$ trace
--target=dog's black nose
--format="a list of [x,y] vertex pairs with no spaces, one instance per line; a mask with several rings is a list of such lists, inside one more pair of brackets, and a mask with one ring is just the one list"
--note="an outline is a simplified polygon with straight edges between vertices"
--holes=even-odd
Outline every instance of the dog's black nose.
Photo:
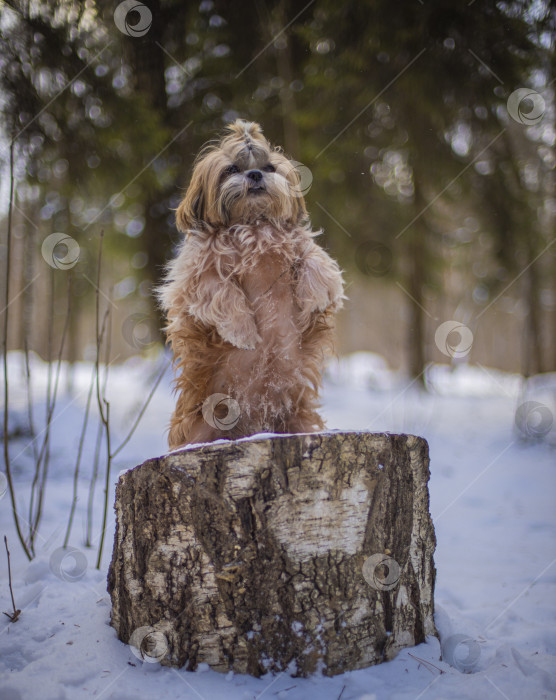
[[262,172],[259,170],[251,170],[246,173],[247,177],[255,182],[259,182],[262,180],[263,176]]

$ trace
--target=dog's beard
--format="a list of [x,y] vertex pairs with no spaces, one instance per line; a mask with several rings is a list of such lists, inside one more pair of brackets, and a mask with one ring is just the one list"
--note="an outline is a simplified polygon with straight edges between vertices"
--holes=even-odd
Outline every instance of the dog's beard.
[[295,194],[292,187],[285,178],[275,173],[267,173],[261,182],[251,182],[242,175],[234,175],[230,177],[221,184],[216,204],[218,216],[223,223],[230,225],[241,223],[252,223],[258,220],[267,220],[271,222],[285,221],[291,219],[295,210]]

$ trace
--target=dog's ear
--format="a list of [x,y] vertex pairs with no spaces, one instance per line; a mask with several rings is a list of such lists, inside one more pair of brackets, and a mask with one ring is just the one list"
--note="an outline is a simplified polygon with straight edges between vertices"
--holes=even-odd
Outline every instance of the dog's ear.
[[283,156],[280,149],[274,149],[274,153],[280,153],[282,162],[286,165],[283,173],[288,183],[290,192],[292,216],[291,217],[295,223],[298,223],[309,218],[301,188],[301,177],[296,165],[301,165],[295,161],[291,161],[287,157]]
[[300,195],[292,198],[295,200],[292,205],[293,211],[292,219],[297,223],[300,223],[308,218],[308,214],[304,198]]
[[203,186],[201,178],[194,171],[192,179],[184,197],[176,211],[176,223],[178,230],[184,233],[193,228],[198,227],[201,222],[204,221],[205,203],[205,199],[203,191]]

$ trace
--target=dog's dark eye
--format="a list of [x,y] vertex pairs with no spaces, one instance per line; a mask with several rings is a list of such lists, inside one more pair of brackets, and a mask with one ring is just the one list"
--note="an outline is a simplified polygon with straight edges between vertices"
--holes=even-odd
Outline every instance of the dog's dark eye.
[[268,172],[275,172],[276,170],[276,168],[271,164],[269,164],[262,168],[263,171]]
[[224,172],[225,175],[231,175],[239,172],[240,171],[238,166],[233,164],[229,166],[228,166]]

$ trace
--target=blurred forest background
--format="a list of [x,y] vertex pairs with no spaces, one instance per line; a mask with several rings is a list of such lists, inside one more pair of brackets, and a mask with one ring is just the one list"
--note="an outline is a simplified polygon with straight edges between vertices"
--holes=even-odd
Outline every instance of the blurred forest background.
[[[237,116],[260,122],[268,138],[299,163],[313,225],[325,229],[321,241],[346,271],[349,301],[338,322],[339,353],[366,349],[382,354],[392,366],[419,378],[428,362],[469,361],[529,375],[556,369],[556,312],[554,47],[556,10],[548,1],[522,2],[415,0],[394,5],[388,0],[243,2],[162,0],[141,2],[6,0],[0,4],[0,108],[2,112],[1,248],[3,332],[10,349],[31,349],[45,358],[94,359],[97,346],[95,303],[110,311],[112,362],[160,347],[162,323],[151,294],[179,237],[172,214],[185,189],[196,152]],[[103,240],[99,293],[97,289],[101,235]]]

